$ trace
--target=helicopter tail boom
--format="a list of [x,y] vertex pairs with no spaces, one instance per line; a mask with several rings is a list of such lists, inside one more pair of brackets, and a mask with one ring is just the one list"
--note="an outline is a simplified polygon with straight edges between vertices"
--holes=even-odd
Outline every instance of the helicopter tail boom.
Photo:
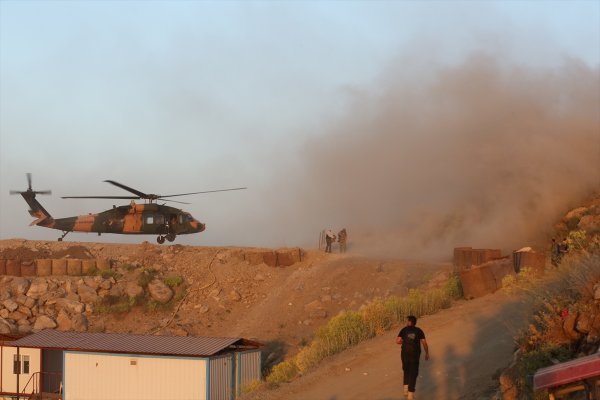
[[31,174],[27,172],[28,189],[25,191],[10,191],[10,194],[20,194],[25,200],[30,207],[29,212],[32,217],[37,218],[30,225],[52,226],[54,220],[52,217],[36,199],[36,194],[51,194],[51,192],[47,190],[43,191],[35,191],[32,189],[31,178]]
[[29,213],[32,217],[37,218],[29,225],[37,225],[46,226],[51,224],[54,220],[50,214],[45,209],[36,199],[34,193],[23,192],[21,194],[30,207]]

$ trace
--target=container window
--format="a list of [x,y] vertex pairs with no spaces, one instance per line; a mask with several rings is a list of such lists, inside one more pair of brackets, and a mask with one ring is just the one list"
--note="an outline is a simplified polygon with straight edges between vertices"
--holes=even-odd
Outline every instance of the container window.
[[23,363],[23,374],[29,374],[30,357],[28,355],[24,355],[23,357],[22,355]]
[[13,374],[20,374],[20,364],[17,354],[13,355]]

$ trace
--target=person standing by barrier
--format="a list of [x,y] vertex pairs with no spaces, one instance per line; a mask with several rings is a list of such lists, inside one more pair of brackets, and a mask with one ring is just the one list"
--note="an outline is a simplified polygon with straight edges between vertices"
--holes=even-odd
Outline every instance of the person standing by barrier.
[[334,233],[329,229],[327,229],[325,233],[326,246],[325,251],[327,253],[331,253],[331,251],[332,243],[335,241],[336,237]]
[[401,329],[396,339],[396,343],[401,345],[401,354],[403,373],[403,386],[405,398],[412,400],[416,398],[414,396],[416,383],[419,371],[419,364],[422,346],[425,352],[425,360],[429,360],[429,351],[424,332],[416,326],[417,318],[411,315],[407,317],[407,325]]

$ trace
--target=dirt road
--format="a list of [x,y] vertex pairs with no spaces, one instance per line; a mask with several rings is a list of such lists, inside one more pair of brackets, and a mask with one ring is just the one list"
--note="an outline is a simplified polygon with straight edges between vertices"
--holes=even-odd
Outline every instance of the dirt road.
[[[416,394],[419,400],[489,399],[495,390],[497,380],[493,379],[499,369],[505,367],[512,360],[514,335],[520,329],[526,326],[528,307],[525,300],[499,292],[479,299],[458,302],[451,308],[419,320],[418,325],[425,331],[430,347],[431,358],[428,362],[422,359]],[[279,389],[257,394],[256,399],[321,400],[403,400],[399,346],[394,343],[397,332],[393,331],[355,347],[326,361],[318,368],[292,383],[283,385]]]

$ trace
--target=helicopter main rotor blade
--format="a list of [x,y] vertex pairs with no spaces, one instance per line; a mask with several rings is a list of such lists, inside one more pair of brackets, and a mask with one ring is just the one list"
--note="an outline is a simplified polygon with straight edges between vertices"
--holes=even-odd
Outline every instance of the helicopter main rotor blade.
[[179,201],[167,199],[160,199],[167,202],[171,202],[176,203],[189,205],[190,203]]
[[142,198],[147,199],[151,197],[153,195],[149,195],[127,186],[112,180],[106,180],[103,182],[106,182],[121,188],[134,194],[138,196],[138,198]]
[[64,196],[60,198],[66,199],[69,198],[90,199],[138,199],[141,197],[129,196]]
[[228,191],[241,190],[248,189],[245,187],[241,187],[243,188],[236,188],[224,189],[207,191],[195,192],[181,194],[165,195],[161,195],[157,197],[160,199],[171,197],[184,196],[188,195],[199,194],[209,193],[220,192]]

